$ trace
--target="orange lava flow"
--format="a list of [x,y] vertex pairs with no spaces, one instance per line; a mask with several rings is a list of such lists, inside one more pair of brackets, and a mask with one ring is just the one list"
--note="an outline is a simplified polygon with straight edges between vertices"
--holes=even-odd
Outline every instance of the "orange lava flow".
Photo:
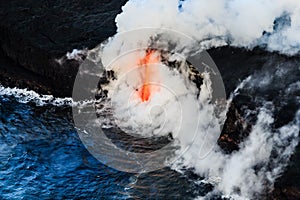
[[143,85],[138,95],[142,102],[145,102],[149,100],[151,95],[155,90],[155,86],[154,86],[150,84],[151,78],[151,77],[155,75],[154,71],[153,70],[155,69],[151,69],[151,65],[149,64],[155,64],[159,62],[160,60],[158,55],[156,51],[154,50],[148,50],[147,49],[146,54],[143,59],[140,60],[139,64],[140,66],[145,68],[144,71],[143,78],[142,76]]

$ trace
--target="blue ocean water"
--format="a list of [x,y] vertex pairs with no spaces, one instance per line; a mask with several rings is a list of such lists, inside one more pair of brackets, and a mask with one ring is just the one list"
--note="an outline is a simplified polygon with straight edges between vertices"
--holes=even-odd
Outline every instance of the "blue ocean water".
[[123,194],[126,186],[130,181],[132,175],[116,171],[101,164],[89,154],[79,139],[70,119],[68,115],[70,108],[49,106],[43,107],[36,106],[33,104],[23,104],[16,101],[11,97],[0,96],[0,113],[1,118],[0,125],[0,191],[1,199],[65,199],[100,198],[121,199],[127,196]]
[[34,103],[20,103],[12,96],[5,96],[0,96],[0,199],[112,199],[160,199],[165,198],[179,199],[183,197],[187,199],[203,194],[212,189],[210,186],[202,183],[196,183],[202,179],[191,172],[183,174],[174,171],[168,168],[145,174],[131,174],[117,171],[104,165],[94,158],[85,148],[81,142],[73,125],[71,115],[71,108],[67,106],[38,106]]

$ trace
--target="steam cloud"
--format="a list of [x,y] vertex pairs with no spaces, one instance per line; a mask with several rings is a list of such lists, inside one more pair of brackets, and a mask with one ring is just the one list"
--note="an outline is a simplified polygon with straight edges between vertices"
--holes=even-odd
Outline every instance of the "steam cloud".
[[122,32],[144,27],[167,28],[184,33],[192,37],[199,42],[198,46],[206,49],[226,45],[230,45],[240,47],[252,48],[256,46],[262,46],[271,51],[278,51],[285,54],[293,55],[299,53],[300,43],[300,2],[296,0],[288,0],[284,1],[278,0],[229,0],[212,0],[208,2],[205,0],[171,0],[157,1],[131,0],[122,8],[123,12],[117,16],[116,21],[118,32]]
[[[282,1],[278,0],[258,0],[254,1],[246,0],[233,0],[229,1],[221,0],[178,0],[151,1],[131,0],[122,8],[123,12],[116,17],[117,33],[108,43],[101,47],[101,52],[100,56],[104,66],[110,66],[115,58],[126,53],[128,49],[146,47],[149,43],[150,39],[164,32],[164,29],[169,29],[183,33],[191,37],[198,42],[194,43],[167,36],[158,41],[158,43],[165,39],[169,43],[175,44],[174,49],[184,55],[188,53],[226,45],[249,48],[260,46],[270,51],[278,51],[285,54],[292,55],[298,54],[300,49],[300,2],[295,0]],[[251,199],[268,188],[272,188],[276,178],[280,175],[286,165],[298,142],[298,138],[300,122],[300,110],[296,113],[293,121],[276,129],[273,128],[274,118],[274,102],[261,99],[256,100],[257,105],[264,105],[255,112],[257,119],[248,138],[240,144],[240,150],[229,155],[223,153],[215,143],[214,137],[219,130],[219,124],[215,117],[207,118],[213,111],[213,107],[204,100],[211,95],[211,89],[207,83],[201,90],[202,91],[198,100],[202,107],[197,114],[202,119],[198,132],[200,136],[194,140],[192,146],[187,140],[188,134],[175,136],[181,149],[191,146],[188,152],[182,155],[182,159],[172,165],[173,169],[180,171],[183,166],[193,168],[199,175],[207,177],[207,181],[214,183],[215,187],[214,191],[201,198],[208,198],[214,194],[221,194],[225,197],[231,197],[235,199]],[[255,85],[260,88],[272,87],[271,78],[258,76],[248,78],[236,89],[235,93],[246,88]],[[133,34],[124,38],[120,33],[146,27],[160,28],[163,30],[147,31],[143,34]],[[290,94],[295,90],[299,91],[299,81],[290,85],[284,93],[293,99]],[[172,76],[165,74],[164,79],[167,84],[172,81]],[[140,55],[136,55],[125,62],[129,63],[140,58]],[[134,106],[132,114],[138,114],[142,109]],[[122,115],[128,111],[128,107],[116,114]],[[193,121],[194,114],[183,119]],[[138,124],[148,126],[149,124],[142,120]],[[168,109],[176,108],[175,104],[169,104]],[[118,68],[117,73],[121,74],[122,69]],[[188,97],[182,101],[188,103]],[[244,117],[249,113],[254,111],[248,110]],[[195,105],[195,98],[191,102]],[[206,142],[201,141],[205,138]]]

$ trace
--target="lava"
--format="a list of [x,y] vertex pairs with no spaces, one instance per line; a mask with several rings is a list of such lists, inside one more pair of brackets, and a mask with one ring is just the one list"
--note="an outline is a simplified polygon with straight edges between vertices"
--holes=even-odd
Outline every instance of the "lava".
[[138,92],[138,95],[141,101],[144,102],[148,101],[149,100],[152,93],[157,90],[157,86],[154,85],[150,83],[151,80],[153,76],[157,76],[155,74],[155,68],[150,64],[156,64],[160,62],[160,59],[158,54],[157,51],[148,49],[147,51],[146,49],[146,55],[140,60],[139,65],[140,67],[144,67],[143,71],[144,70],[142,78],[142,82],[143,84],[141,88]]

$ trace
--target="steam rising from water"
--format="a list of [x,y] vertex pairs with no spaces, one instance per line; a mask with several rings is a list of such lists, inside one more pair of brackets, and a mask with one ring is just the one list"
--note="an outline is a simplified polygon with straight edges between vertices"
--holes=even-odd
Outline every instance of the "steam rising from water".
[[[250,48],[261,46],[271,51],[277,51],[291,55],[299,53],[300,41],[299,33],[300,29],[300,2],[291,0],[287,1],[274,0],[238,1],[213,0],[209,1],[195,0],[177,1],[173,0],[157,1],[148,1],[130,0],[123,8],[123,12],[117,16],[116,21],[119,33],[139,28],[150,27],[172,29],[187,34],[198,42],[197,44],[171,37],[163,37],[157,41],[158,45],[163,41],[174,44],[174,51],[179,52],[185,55],[191,52],[227,45]],[[278,128],[274,128],[274,113],[277,108],[272,100],[266,100],[263,95],[254,100],[258,109],[253,110],[246,108],[242,117],[246,118],[254,114],[256,119],[248,138],[240,144],[240,150],[229,154],[224,154],[216,144],[213,136],[217,135],[219,125],[214,117],[210,118],[213,109],[201,99],[202,93],[199,100],[203,105],[201,112],[201,121],[198,132],[199,137],[194,139],[193,144],[187,143],[184,134],[176,138],[181,148],[191,147],[172,167],[177,170],[187,167],[192,168],[200,175],[206,177],[208,181],[214,180],[215,190],[205,196],[209,198],[212,194],[221,194],[238,199],[250,199],[272,186],[286,165],[298,142],[298,138],[300,122],[300,110],[295,115],[294,120]],[[149,44],[149,39],[161,34],[163,30],[140,35],[132,35],[132,38],[124,38],[119,34],[110,40],[103,49],[102,58],[104,65],[108,65],[115,58],[133,47],[137,48]],[[233,97],[241,90],[256,85],[259,89],[272,87],[271,81],[265,77],[256,76],[248,78],[237,88]],[[193,120],[193,117],[185,117],[184,120]],[[203,149],[210,154],[200,154]],[[203,138],[207,139],[207,143],[203,143]],[[295,87],[295,83],[287,91]],[[268,82],[260,82],[265,79]]]

